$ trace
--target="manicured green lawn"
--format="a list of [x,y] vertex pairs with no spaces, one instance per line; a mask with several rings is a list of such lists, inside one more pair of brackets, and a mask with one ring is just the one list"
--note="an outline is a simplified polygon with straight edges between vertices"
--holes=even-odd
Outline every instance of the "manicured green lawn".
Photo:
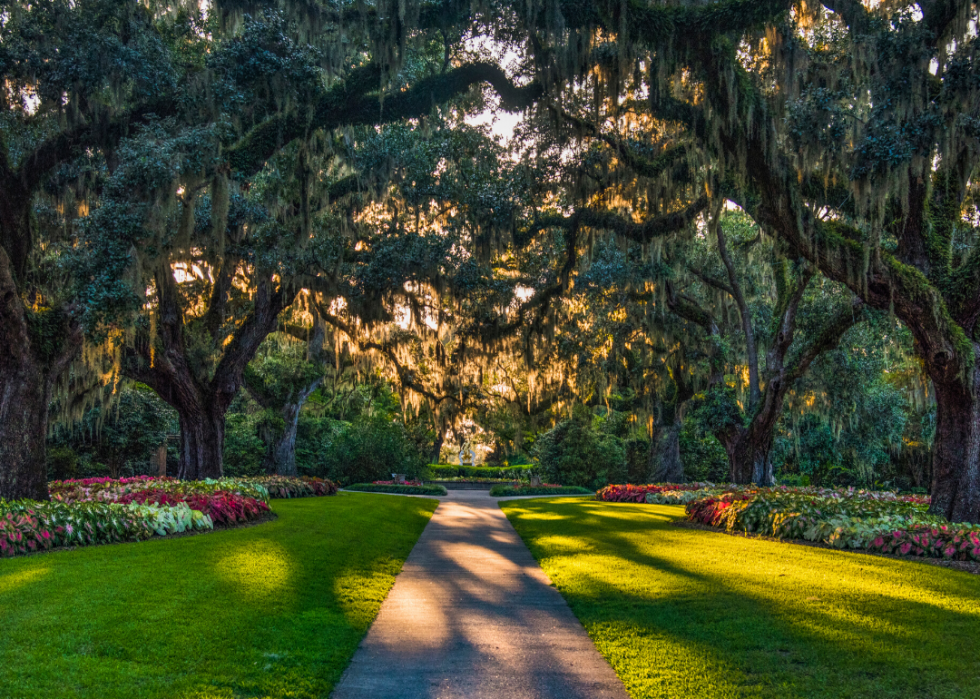
[[436,500],[342,493],[335,497],[273,501],[278,520],[252,527],[175,539],[89,548],[0,561],[0,696],[5,699],[71,697],[179,698],[184,697],[326,697],[341,674],[437,504]]
[[670,522],[683,518],[683,507],[605,503],[578,499],[507,501],[502,508],[635,699],[654,697],[719,699],[727,697],[980,698],[980,577],[929,565],[746,538],[674,526]]

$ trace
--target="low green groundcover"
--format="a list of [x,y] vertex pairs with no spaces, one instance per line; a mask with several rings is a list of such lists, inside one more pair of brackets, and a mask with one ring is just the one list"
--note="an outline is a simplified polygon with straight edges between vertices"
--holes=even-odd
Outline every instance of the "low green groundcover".
[[532,486],[494,485],[490,490],[490,495],[496,497],[536,495],[566,495],[570,494],[581,495],[591,495],[595,492],[584,487],[572,486]]
[[455,477],[451,478],[435,478],[428,481],[435,484],[448,483],[479,483],[491,485],[497,485],[502,484],[506,485],[516,483],[515,479],[503,478],[466,477],[465,477]]
[[431,500],[340,493],[337,497],[276,500],[271,505],[278,519],[259,525],[190,537],[101,546],[0,560],[0,697],[12,699],[76,697],[106,699],[210,699],[240,697],[311,698],[328,696],[374,617],[402,565],[438,503]]
[[442,496],[447,495],[447,489],[440,485],[408,485],[386,484],[358,483],[345,487],[351,491],[381,493],[425,495]]
[[980,576],[920,563],[730,535],[685,527],[683,506],[554,499],[503,502],[505,513],[635,699],[754,698],[838,699],[928,697],[935,699],[978,697],[980,663]]
[[455,478],[497,479],[516,480],[526,475],[533,466],[525,465],[503,467],[471,466],[463,465],[439,464],[429,464],[428,469],[433,480],[441,480]]

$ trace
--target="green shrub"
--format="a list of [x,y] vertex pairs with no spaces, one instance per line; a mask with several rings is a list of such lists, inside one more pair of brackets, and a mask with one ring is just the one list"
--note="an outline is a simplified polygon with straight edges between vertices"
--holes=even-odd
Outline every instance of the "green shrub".
[[296,445],[296,462],[298,474],[319,477],[327,477],[332,462],[330,457],[333,441],[349,427],[349,423],[328,417],[318,417],[301,413],[298,425]]
[[244,413],[229,413],[226,418],[225,437],[223,452],[223,473],[229,477],[247,477],[264,474],[263,463],[266,450],[266,445],[258,435],[255,417]]
[[47,449],[46,458],[49,480],[63,480],[76,478],[78,474],[78,456],[72,448],[65,446],[60,447],[51,447]]
[[626,454],[622,439],[611,435],[596,431],[589,422],[581,419],[574,419],[561,422],[551,430],[540,436],[535,445],[535,452],[540,464],[540,471],[544,480],[562,485],[588,487],[593,491],[611,483],[622,483],[627,479]]
[[387,485],[368,483],[356,483],[345,487],[348,491],[403,494],[444,496],[448,494],[446,488],[440,485],[424,485],[420,486],[410,485]]
[[626,451],[627,469],[627,477],[626,482],[634,484],[644,484],[649,481],[651,468],[650,449],[650,440],[633,438],[626,441],[624,445]]
[[679,436],[679,444],[686,479],[696,482],[729,482],[730,469],[727,456],[722,444],[699,423],[696,415],[685,420]]
[[[48,440],[49,450],[68,448],[77,455],[74,477],[128,477],[136,475],[158,473],[155,458],[158,448],[167,442],[167,436],[179,432],[176,412],[160,399],[153,390],[142,384],[127,381],[121,385],[116,402],[105,405],[97,405],[85,411],[77,423],[56,423]],[[53,471],[62,468],[70,468],[70,458],[64,451],[61,455],[51,454],[56,460],[65,456],[69,462],[48,462]],[[52,472],[51,477],[72,477],[68,473],[60,474]]]
[[417,478],[423,469],[424,462],[402,423],[383,416],[361,416],[344,428],[333,440],[325,454],[326,476],[332,480],[342,484],[357,483],[369,483],[376,480],[388,480],[393,473],[405,474],[409,479]]
[[518,486],[498,484],[492,487],[489,494],[493,497],[500,497],[534,495],[566,495],[570,494],[579,495],[594,495],[594,491],[587,488],[575,486],[536,486],[522,485]]

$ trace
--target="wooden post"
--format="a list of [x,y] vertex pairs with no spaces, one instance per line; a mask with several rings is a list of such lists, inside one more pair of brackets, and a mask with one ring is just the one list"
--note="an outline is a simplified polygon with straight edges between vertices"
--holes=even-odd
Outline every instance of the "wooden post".
[[157,450],[155,457],[157,464],[158,476],[163,477],[167,475],[167,447],[165,441]]

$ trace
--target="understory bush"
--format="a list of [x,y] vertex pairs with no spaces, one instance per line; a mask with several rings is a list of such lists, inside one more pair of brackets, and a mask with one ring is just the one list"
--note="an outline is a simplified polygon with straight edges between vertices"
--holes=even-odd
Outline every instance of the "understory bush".
[[358,483],[347,486],[345,490],[360,492],[388,493],[412,495],[424,495],[443,496],[448,494],[446,488],[440,485],[416,485],[398,484],[393,483]]
[[341,484],[364,483],[390,478],[393,473],[405,474],[407,478],[418,478],[423,470],[424,461],[403,424],[383,416],[362,416],[347,426],[335,437],[325,458],[327,477]]
[[589,421],[577,418],[561,422],[552,429],[540,436],[535,444],[534,451],[540,465],[539,471],[545,480],[564,485],[585,487],[593,491],[610,483],[625,482],[627,473],[626,454],[622,439],[594,429]]
[[730,468],[727,455],[722,445],[699,420],[700,415],[696,410],[691,417],[685,420],[679,436],[679,448],[686,478],[697,481],[724,482],[730,478]]
[[490,488],[490,496],[495,497],[521,496],[534,495],[566,495],[570,494],[579,495],[592,495],[594,491],[584,487],[576,486],[566,486],[543,484],[538,486],[524,485],[509,485],[497,484]]

